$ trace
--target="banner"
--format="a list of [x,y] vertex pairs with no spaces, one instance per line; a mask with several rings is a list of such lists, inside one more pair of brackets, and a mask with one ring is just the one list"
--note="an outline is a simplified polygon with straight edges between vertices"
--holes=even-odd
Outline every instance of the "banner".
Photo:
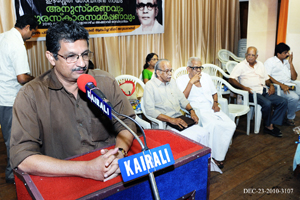
[[18,18],[25,14],[32,14],[37,17],[39,24],[37,33],[33,38],[40,40],[45,38],[48,27],[57,22],[66,20],[71,21],[77,21],[87,29],[91,37],[104,37],[113,36],[132,35],[147,34],[164,33],[164,0],[15,0],[16,17]]

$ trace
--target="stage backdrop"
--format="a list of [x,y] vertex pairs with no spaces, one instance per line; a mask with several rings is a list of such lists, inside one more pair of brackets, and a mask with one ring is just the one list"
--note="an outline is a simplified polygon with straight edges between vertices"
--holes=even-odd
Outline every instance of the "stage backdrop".
[[[157,4],[154,8],[152,4],[140,4],[142,5],[139,10],[136,4],[136,0],[15,0],[15,11],[17,18],[25,14],[32,14],[37,17],[39,24],[37,33],[32,39],[42,40],[45,39],[47,28],[54,23],[65,20],[72,21],[76,21],[83,25],[88,31],[91,37],[102,37],[113,36],[132,35],[160,33],[164,33],[164,0],[157,0]],[[141,26],[150,22],[155,23],[151,31],[143,31]]]

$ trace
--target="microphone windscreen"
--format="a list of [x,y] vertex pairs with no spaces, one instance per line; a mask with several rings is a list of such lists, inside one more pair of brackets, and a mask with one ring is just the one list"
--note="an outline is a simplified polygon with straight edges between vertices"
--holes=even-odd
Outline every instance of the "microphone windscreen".
[[97,86],[97,83],[94,77],[88,74],[82,74],[82,76],[81,74],[77,80],[77,84],[79,89],[85,93],[86,93],[86,89],[85,88],[86,84],[91,82],[92,83],[96,86]]

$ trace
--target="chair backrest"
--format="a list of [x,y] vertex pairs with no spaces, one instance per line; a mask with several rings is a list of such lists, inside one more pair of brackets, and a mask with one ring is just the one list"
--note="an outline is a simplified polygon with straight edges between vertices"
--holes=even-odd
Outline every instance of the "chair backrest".
[[229,75],[224,72],[226,71],[223,71],[220,67],[213,64],[203,64],[204,70],[203,68],[203,72],[204,72],[208,74],[211,76],[217,76],[217,72],[220,72],[224,77],[229,78]]
[[181,76],[189,73],[187,72],[186,67],[181,67],[179,68],[178,69],[174,71],[173,76],[174,79],[176,79]]
[[231,73],[233,69],[238,63],[239,62],[233,61],[228,61],[226,64],[226,69],[229,74],[231,74]]
[[127,96],[131,96],[135,91],[137,87],[137,82],[143,89],[145,86],[145,84],[138,78],[134,76],[130,75],[120,75],[115,78],[116,80],[119,84],[121,86],[126,83],[130,84],[131,83],[135,85],[132,86],[132,90],[128,92],[125,92],[122,88],[123,93]]
[[218,57],[221,62],[226,64],[229,60],[230,62],[230,57],[235,61],[240,62],[245,59],[241,57],[237,57],[236,55],[229,51],[225,49],[221,49],[220,51],[219,49],[218,56]]
[[246,91],[234,88],[232,85],[225,80],[219,77],[213,76],[211,77],[216,87],[218,95],[220,98],[222,95],[222,85],[226,85],[229,90],[237,94],[239,94],[243,96],[243,105],[245,105],[249,106],[249,98],[248,91]]

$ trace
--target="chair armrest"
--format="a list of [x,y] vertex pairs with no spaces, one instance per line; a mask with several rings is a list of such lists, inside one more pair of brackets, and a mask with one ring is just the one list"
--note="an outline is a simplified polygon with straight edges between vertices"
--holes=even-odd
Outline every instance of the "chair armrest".
[[[145,117],[151,121],[152,123],[157,124],[159,130],[160,129],[165,129],[166,127],[166,122],[161,121],[148,115],[147,114],[145,109],[144,106],[143,98],[141,98],[141,108]],[[157,127],[153,127],[151,128],[155,128]]]
[[275,88],[276,86],[277,95],[280,96],[280,89],[281,91],[280,85],[274,83],[275,84],[273,84]]

